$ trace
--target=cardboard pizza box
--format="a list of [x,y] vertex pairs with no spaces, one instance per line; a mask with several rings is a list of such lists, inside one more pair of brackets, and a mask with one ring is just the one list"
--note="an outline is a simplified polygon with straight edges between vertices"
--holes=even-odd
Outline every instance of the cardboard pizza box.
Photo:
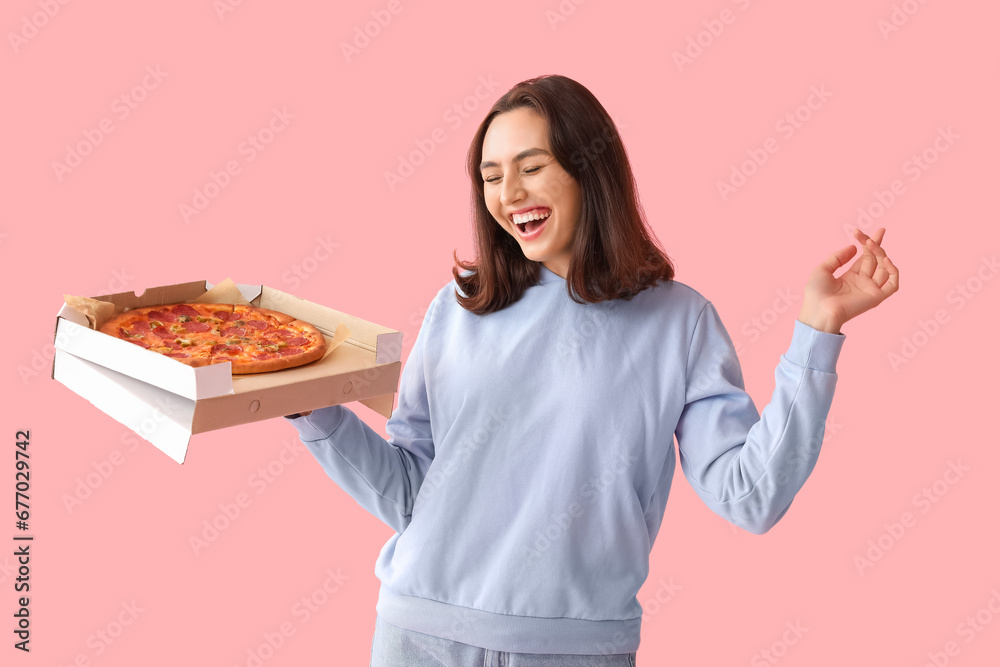
[[[354,401],[358,401],[387,418],[391,416],[401,369],[402,333],[262,285],[239,285],[239,291],[251,305],[280,311],[315,325],[329,341],[342,340],[325,357],[307,365],[269,373],[232,375],[229,362],[195,368],[92,329],[86,315],[65,303],[57,314],[52,377],[182,464],[194,434]],[[213,286],[205,280],[151,288],[139,295],[130,292],[90,297],[130,308],[192,301]]]

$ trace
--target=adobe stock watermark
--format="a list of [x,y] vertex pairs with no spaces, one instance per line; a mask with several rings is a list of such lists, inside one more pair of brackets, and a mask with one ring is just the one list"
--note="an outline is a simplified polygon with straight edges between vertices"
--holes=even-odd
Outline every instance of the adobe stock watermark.
[[212,517],[203,520],[198,532],[190,534],[187,541],[195,556],[199,556],[218,540],[220,536],[238,520],[253,503],[254,496],[259,497],[307,450],[299,439],[287,439],[282,442],[282,448],[278,455],[249,475],[247,479],[247,485],[254,495],[246,491],[239,492],[232,500],[218,503],[218,511]]
[[[779,487],[791,481],[799,481],[806,468],[811,472],[817,461],[823,445],[830,439],[834,438],[845,426],[829,413],[824,423],[817,427],[813,435],[802,445],[785,449],[770,459],[778,464],[778,472],[773,475],[765,475],[760,482],[760,487],[764,493],[773,497],[778,491]],[[757,516],[738,505],[734,509],[729,525],[732,534],[740,534],[741,529],[735,519],[739,518],[745,521],[755,521]],[[788,470],[792,470],[796,474],[790,475]]]
[[[47,377],[51,370],[57,344],[65,345],[68,340],[78,335],[81,329],[74,328],[60,332],[55,338],[55,342],[49,341],[43,345],[32,350],[27,363],[18,364],[16,370],[23,386],[27,386],[32,379],[38,376],[44,371]],[[135,277],[127,273],[127,268],[123,267],[120,271],[116,269],[112,269],[112,277],[99,295],[116,293],[126,290]]]
[[9,31],[7,37],[15,54],[19,53],[22,48],[32,39],[38,35],[40,30],[44,28],[61,10],[63,6],[69,4],[70,0],[37,0],[36,4],[40,8],[28,15],[23,16],[17,32]]
[[669,580],[659,579],[657,589],[642,605],[643,612],[642,617],[643,623],[649,623],[652,619],[657,617],[677,595],[684,588],[680,584],[676,584],[673,577],[669,577]]
[[[75,478],[72,492],[65,492],[59,497],[70,516],[89,499],[112,477],[118,467],[126,461],[126,457],[121,448],[115,448],[105,457],[91,463],[90,470]],[[173,397],[161,396],[155,400],[156,405],[152,415],[142,420],[135,431],[129,429],[122,433],[120,443],[127,453],[133,453],[166,422],[176,413],[181,406]]]
[[186,225],[191,223],[193,217],[199,215],[232,184],[233,178],[241,173],[244,166],[254,161],[260,153],[267,149],[280,133],[286,130],[291,120],[296,119],[294,115],[284,105],[280,110],[275,106],[268,121],[256,132],[247,136],[237,147],[237,155],[243,158],[242,162],[237,158],[229,159],[220,171],[210,170],[205,183],[193,189],[193,195],[189,203],[185,201],[179,204],[179,212]]
[[578,7],[586,3],[588,0],[561,0],[555,9],[547,9],[544,14],[551,30],[555,31],[560,23],[564,23],[576,12]]
[[[706,49],[712,46],[725,31],[727,26],[731,25],[735,22],[737,15],[733,10],[726,8],[719,13],[718,18],[707,19],[702,21],[703,29],[693,34],[688,36],[683,50],[674,50],[671,55],[679,73],[683,73],[685,68],[691,65],[704,54]],[[741,12],[746,10],[751,4],[751,0],[732,0],[733,4],[737,5]]]
[[244,0],[213,0],[212,5],[220,21],[224,21],[228,14],[233,13],[236,9],[244,4]]
[[[892,180],[885,190],[874,189],[872,200],[857,208],[857,215],[854,221],[844,223],[843,228],[845,235],[853,240],[853,229],[858,226],[863,232],[874,226],[889,210],[907,190],[906,182],[900,178]],[[913,154],[902,163],[901,170],[903,175],[908,177],[911,183],[917,182],[955,143],[961,136],[953,131],[952,126],[937,128],[936,135],[931,144],[918,153]]]
[[19,574],[19,564],[13,560],[10,555],[5,555],[3,563],[0,563],[0,584],[4,584],[15,575]]
[[492,74],[485,77],[481,75],[472,93],[449,107],[442,113],[442,120],[449,127],[449,131],[442,127],[436,127],[426,136],[414,139],[415,149],[397,156],[397,165],[394,171],[384,170],[384,177],[390,192],[394,192],[398,186],[415,173],[416,169],[426,162],[435,151],[438,145],[445,143],[449,137],[448,131],[454,132],[483,105],[490,105],[496,91],[501,84],[495,81]]
[[[754,315],[740,327],[740,332],[743,338],[747,339],[747,346],[755,343],[783,317],[801,299],[789,288],[775,290],[776,295],[769,306],[764,308],[758,315]],[[742,340],[734,341],[734,347],[738,355],[742,354],[747,349]]]
[[876,26],[882,36],[884,41],[888,41],[892,33],[897,32],[908,23],[911,17],[917,14],[927,0],[904,0],[900,3],[894,3],[887,19],[882,17],[876,21]]
[[[937,308],[929,319],[919,319],[912,333],[902,335],[898,349],[887,351],[887,361],[894,372],[898,373],[902,367],[908,365],[922,349],[926,348],[930,343],[952,319],[952,315],[947,308]],[[961,310],[978,295],[1000,270],[1000,265],[995,253],[990,256],[982,256],[978,267],[968,278],[956,284],[946,295],[946,302],[952,305],[951,311],[956,312]]]
[[565,358],[578,354],[589,354],[591,347],[588,341],[613,322],[614,314],[621,308],[623,301],[616,299],[594,304],[590,304],[586,310],[585,314],[572,330],[560,336],[556,347],[558,356]]
[[[805,482],[816,464],[825,436],[825,424],[819,424],[809,436],[799,443],[790,444],[771,454],[766,462],[761,464],[763,471],[759,477],[737,502],[729,503],[727,520],[745,530],[757,535],[763,534],[772,528],[794,500],[794,496]],[[786,436],[782,441],[789,442]]]
[[[884,522],[882,526],[884,530],[874,538],[867,541],[867,549],[861,554],[854,555],[852,561],[861,577],[876,563],[882,560],[889,551],[897,545],[907,532],[916,526],[919,517],[910,511],[904,511],[893,522]],[[921,516],[931,511],[972,468],[962,463],[961,459],[948,460],[948,466],[940,477],[914,494],[911,499],[911,503]]]
[[803,626],[801,620],[797,619],[793,622],[787,620],[785,624],[786,629],[781,636],[767,647],[756,653],[751,658],[750,663],[751,667],[765,667],[776,664],[789,653],[789,648],[797,644],[809,629]]
[[[656,592],[642,604],[642,620],[644,628],[667,607],[668,603],[674,599],[683,588],[680,584],[674,584],[674,580],[671,576],[668,581],[661,578]],[[600,655],[615,655],[628,652],[633,638],[620,630],[609,640],[599,644],[597,648]]]
[[[124,601],[119,605],[121,609],[112,613],[111,619],[89,635],[85,642],[85,646],[90,651],[81,651],[76,654],[73,659],[67,662],[65,667],[91,667],[93,659],[101,656],[114,645],[135,622],[145,610],[134,599],[130,601]],[[56,667],[63,667],[62,662]]]
[[106,137],[117,129],[115,121],[121,122],[127,119],[148,97],[153,90],[157,89],[169,74],[162,71],[160,65],[151,65],[146,67],[145,74],[139,82],[115,98],[110,105],[110,115],[103,117],[93,128],[87,127],[82,130],[83,138],[72,144],[66,144],[63,161],[53,160],[51,166],[58,182],[62,183],[66,177],[83,164],[85,158],[93,154],[94,150],[105,141]]
[[639,458],[636,454],[625,450],[618,452],[613,463],[601,473],[592,477],[581,485],[563,511],[552,514],[544,526],[535,531],[531,544],[521,546],[524,557],[522,563],[535,560],[566,534],[575,521],[584,516],[587,506],[593,505],[605,492],[616,484],[620,478],[628,473]]
[[[346,62],[350,63],[352,59],[360,55],[362,51],[372,44],[392,22],[394,17],[400,14],[404,9],[401,0],[389,0],[385,8],[369,11],[372,19],[361,25],[355,26],[352,42],[341,41],[339,46]],[[406,4],[410,5],[413,0],[407,0]]]
[[474,457],[480,448],[489,443],[495,434],[508,423],[513,414],[511,408],[505,405],[491,405],[485,411],[481,425],[457,447],[453,456],[449,457],[443,466],[432,466],[421,483],[414,501],[414,506],[418,500],[423,504],[442,487],[447,479],[454,474],[460,467],[460,463]]
[[[581,171],[590,168],[591,164],[601,159],[606,150],[611,149],[613,138],[611,128],[606,128],[602,134],[594,137],[586,144],[576,148],[570,158],[570,163],[576,166]],[[620,135],[622,130],[626,129],[630,126],[619,118],[615,117],[611,119],[615,126],[615,131]]]
[[[1000,613],[1000,589],[995,586],[989,590],[990,595],[982,607],[966,617],[955,626],[955,634],[963,640],[966,645],[971,644],[993,621]],[[920,667],[945,667],[950,664],[952,658],[957,657],[960,653],[962,648],[956,640],[948,640],[940,650],[926,651],[927,659]]]
[[[778,151],[781,145],[778,139],[772,136],[767,138],[760,147],[746,149],[747,159],[731,165],[730,174],[727,180],[717,179],[716,184],[717,191],[724,203],[743,186],[769,161],[770,157]],[[783,115],[775,124],[775,129],[785,141],[789,140],[813,118],[814,114],[825,106],[833,95],[823,83],[818,86],[810,86],[810,91],[804,103]]]
[[292,264],[292,266],[282,274],[282,282],[293,290],[297,290],[305,280],[316,273],[321,265],[330,259],[334,251],[340,248],[340,243],[332,242],[329,234],[324,237],[318,235],[312,250],[300,260]]
[[[350,578],[338,567],[335,572],[331,567],[325,571],[323,581],[307,594],[303,596],[292,605],[290,613],[301,625],[305,624],[331,600],[333,595],[339,592]],[[261,667],[277,653],[295,633],[297,629],[292,620],[285,619],[275,629],[261,634],[261,641],[247,649],[245,661],[241,664],[245,667]]]

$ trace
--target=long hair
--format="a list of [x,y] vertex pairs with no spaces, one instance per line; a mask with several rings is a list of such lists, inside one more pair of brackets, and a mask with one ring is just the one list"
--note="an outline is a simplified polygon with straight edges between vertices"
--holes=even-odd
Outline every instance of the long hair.
[[[538,263],[526,258],[516,240],[495,220],[487,207],[480,168],[484,138],[493,119],[499,114],[525,107],[536,111],[547,120],[551,152],[563,168],[580,186],[582,200],[579,219],[571,246],[566,288],[573,300],[580,303],[619,299],[628,300],[659,280],[670,281],[675,277],[673,264],[648,228],[627,154],[614,122],[595,96],[581,84],[562,75],[549,75],[521,81],[495,102],[475,133],[467,155],[467,172],[472,184],[471,201],[477,261],[463,262],[453,253],[456,265],[451,271],[464,294],[455,294],[461,306],[479,315],[497,311],[519,300],[526,289],[538,282]],[[472,271],[463,276],[459,270]]]

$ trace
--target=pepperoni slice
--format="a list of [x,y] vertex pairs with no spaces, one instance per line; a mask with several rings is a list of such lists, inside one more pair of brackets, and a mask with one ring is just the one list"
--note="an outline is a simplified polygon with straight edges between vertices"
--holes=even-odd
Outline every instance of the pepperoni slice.
[[278,329],[273,331],[269,331],[267,335],[276,337],[283,340],[294,337],[297,335],[295,332],[289,331],[285,329]]
[[215,355],[224,352],[231,354],[234,354],[242,351],[243,350],[242,346],[236,345],[214,344],[211,349],[209,353]]
[[131,327],[134,332],[145,331],[149,331],[150,327],[148,322],[144,320],[138,320],[131,325]]
[[227,321],[233,317],[233,313],[231,313],[224,311],[216,311],[212,313],[213,317],[220,319],[223,321]]
[[182,346],[174,341],[169,339],[161,341],[163,345],[172,349],[177,350],[181,348]]
[[262,360],[274,358],[278,356],[277,354],[266,352],[261,352],[253,355],[253,359]]
[[300,346],[305,344],[309,342],[309,339],[304,337],[297,337],[293,338],[289,338],[284,341],[287,345],[292,346]]
[[278,355],[284,357],[289,355],[302,353],[304,351],[300,348],[290,347],[288,348],[284,348],[278,351]]
[[165,354],[165,356],[173,358],[189,358],[191,355],[181,352],[173,352]]
[[196,317],[201,316],[199,312],[191,306],[186,304],[181,304],[171,308],[171,312],[176,315],[186,315],[190,317]]
[[207,323],[194,321],[184,322],[183,324],[185,331],[194,333],[199,332],[204,332],[209,331],[212,327]]
[[246,321],[246,326],[258,330],[262,330],[266,329],[270,325],[266,322],[257,320],[252,320],[250,321]]
[[154,310],[147,313],[148,319],[152,321],[169,322],[177,322],[177,315],[170,312]]
[[221,333],[222,336],[240,336],[238,337],[246,336],[246,328],[240,327],[228,327],[223,329]]
[[173,332],[167,327],[158,327],[152,330],[155,335],[161,338],[176,338],[177,334]]
[[137,345],[146,349],[150,349],[150,345],[138,339],[130,339],[132,338],[126,340],[129,342]]

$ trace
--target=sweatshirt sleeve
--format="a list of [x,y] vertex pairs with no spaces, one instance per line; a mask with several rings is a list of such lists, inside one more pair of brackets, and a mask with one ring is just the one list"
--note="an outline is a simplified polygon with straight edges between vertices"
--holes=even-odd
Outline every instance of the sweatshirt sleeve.
[[764,534],[782,518],[816,464],[836,383],[835,365],[846,336],[819,331],[796,319],[789,348],[781,357],[775,371],[775,388],[770,402],[760,414],[746,390],[735,348],[712,302],[707,302],[699,315],[688,351],[685,404],[676,429],[681,467],[692,487],[713,512],[754,534]]
[[314,410],[310,415],[287,419],[297,430],[300,438],[321,465],[328,476],[364,508],[400,534],[409,523],[414,499],[434,456],[424,365],[424,348],[428,334],[427,329],[437,300],[431,303],[401,374],[397,406],[386,423],[387,441],[345,406],[340,405]]

